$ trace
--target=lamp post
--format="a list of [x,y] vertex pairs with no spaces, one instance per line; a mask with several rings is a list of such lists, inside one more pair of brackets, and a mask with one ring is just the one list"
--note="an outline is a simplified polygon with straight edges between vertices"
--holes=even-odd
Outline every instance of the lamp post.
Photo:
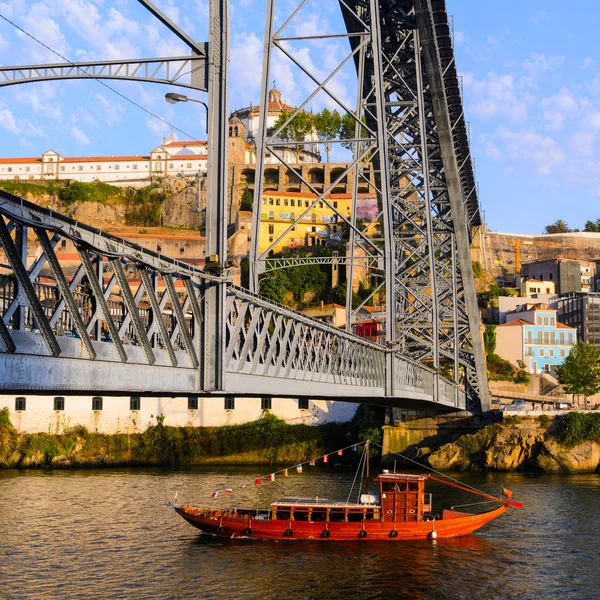
[[189,102],[187,101],[195,102],[201,104],[205,107],[207,115],[206,124],[206,130],[208,133],[208,105],[203,101],[198,99],[192,98],[182,94],[176,93],[166,93],[165,96],[166,101],[172,104],[175,104],[179,102]]

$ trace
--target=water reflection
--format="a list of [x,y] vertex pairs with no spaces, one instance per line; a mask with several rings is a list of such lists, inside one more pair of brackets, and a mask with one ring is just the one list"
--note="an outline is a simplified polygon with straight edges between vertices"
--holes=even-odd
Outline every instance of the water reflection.
[[[494,494],[503,486],[508,487],[525,506],[523,511],[511,510],[474,535],[452,540],[395,543],[359,540],[355,542],[267,541],[216,538],[200,534],[166,506],[177,490],[180,498],[199,504],[227,502],[234,506],[265,506],[282,495],[346,496],[353,473],[319,468],[257,488],[239,489],[240,484],[262,474],[254,468],[150,470],[59,471],[47,474],[39,471],[0,471],[0,598],[274,598],[361,598],[472,599],[483,598],[571,598],[579,600],[600,597],[600,526],[597,519],[598,475],[525,477],[519,474],[459,474],[459,479]],[[433,486],[435,510],[474,500],[456,490]],[[209,493],[225,482],[235,488],[234,496],[212,500]]]

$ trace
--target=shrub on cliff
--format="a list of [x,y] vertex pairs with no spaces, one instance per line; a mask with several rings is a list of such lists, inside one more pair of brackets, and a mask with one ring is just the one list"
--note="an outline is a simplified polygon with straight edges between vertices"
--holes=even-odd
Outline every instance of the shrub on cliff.
[[10,418],[9,408],[5,407],[0,411],[0,429],[7,429],[12,430],[13,428]]
[[560,443],[569,448],[573,447],[585,442],[593,442],[600,443],[600,413],[591,413],[569,412],[562,420],[560,429],[556,437]]

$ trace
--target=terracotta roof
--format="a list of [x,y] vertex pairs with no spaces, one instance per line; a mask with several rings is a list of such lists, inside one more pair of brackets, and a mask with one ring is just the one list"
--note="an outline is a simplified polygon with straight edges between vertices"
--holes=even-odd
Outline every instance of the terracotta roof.
[[162,147],[185,146],[206,145],[208,141],[204,140],[199,140],[201,141],[170,141],[164,143]]
[[30,158],[0,158],[0,164],[13,164],[18,163],[16,164],[33,163],[42,163],[41,158],[32,157]]
[[576,328],[568,326],[562,323],[558,322],[557,321],[556,326],[557,328],[561,329],[565,329],[576,330]]
[[[297,198],[297,197],[309,199],[315,199],[319,196],[311,193],[291,192],[268,191],[263,191],[263,196],[284,197],[290,197]],[[353,194],[338,193],[331,193],[324,196],[327,199],[351,199]],[[375,194],[358,194],[358,199],[375,199]]]
[[500,327],[517,326],[528,325],[533,326],[534,324],[530,322],[520,319],[516,319],[514,320],[500,325]]
[[63,163],[93,162],[104,162],[127,161],[140,161],[142,160],[147,161],[151,160],[149,156],[101,156],[95,157],[73,157],[65,158],[58,162],[58,164]]

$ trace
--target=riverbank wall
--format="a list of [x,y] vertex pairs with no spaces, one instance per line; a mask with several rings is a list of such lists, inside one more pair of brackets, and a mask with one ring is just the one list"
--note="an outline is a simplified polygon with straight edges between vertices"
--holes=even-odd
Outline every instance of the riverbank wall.
[[410,462],[402,460],[400,454],[420,464],[444,471],[530,471],[552,473],[587,473],[600,471],[600,413],[594,412],[559,411],[524,411],[520,414],[493,411],[481,417],[416,419],[383,428],[383,461],[385,465],[399,464],[405,467]]
[[172,427],[164,424],[164,418],[158,416],[154,425],[139,433],[104,434],[91,432],[84,427],[74,427],[60,434],[38,433],[19,433],[12,425],[7,411],[0,411],[0,468],[56,468],[146,465],[173,465],[234,464],[258,465],[275,464],[296,464],[348,445],[348,434],[356,435],[357,422],[333,423],[312,426],[304,424],[290,425],[270,413],[254,422],[222,427]]

